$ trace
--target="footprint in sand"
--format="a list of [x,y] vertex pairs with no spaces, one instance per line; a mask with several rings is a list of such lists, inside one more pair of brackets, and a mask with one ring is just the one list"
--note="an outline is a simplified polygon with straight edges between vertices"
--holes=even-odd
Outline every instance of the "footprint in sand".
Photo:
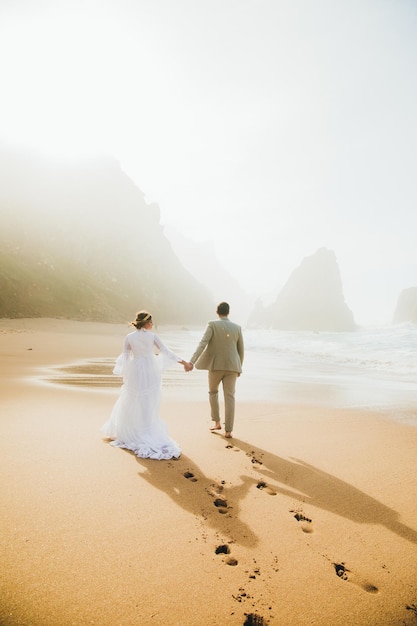
[[312,523],[312,519],[309,518],[305,516],[304,515],[301,511],[298,511],[290,510],[291,513],[295,513],[294,517],[300,524],[301,529],[305,533],[310,534],[314,532],[314,529]]
[[250,613],[252,614],[245,614],[246,618],[243,626],[266,626],[269,622],[265,621],[263,617],[256,614]]
[[194,474],[188,471],[186,471],[183,475],[184,477],[192,482],[197,482],[197,478],[194,475]]
[[215,550],[215,554],[230,554],[230,547],[226,544],[222,544],[218,546],[217,546]]
[[259,489],[263,491],[264,491],[270,495],[277,495],[277,492],[266,484],[264,481],[259,481],[256,486]]
[[[226,555],[230,554],[230,549],[229,545],[225,544],[224,544],[217,546],[215,550],[215,554],[226,554]],[[233,557],[229,557],[224,561],[227,565],[232,566],[237,566],[238,564],[238,560]]]
[[246,453],[246,456],[250,457],[252,465],[253,464],[262,465],[262,461],[258,458],[255,456],[255,452],[253,451],[251,452]]
[[210,489],[205,489],[209,495],[214,498],[213,504],[217,509],[220,514],[226,514],[228,511],[228,505],[227,501],[224,497],[220,497],[224,488],[223,484],[226,482],[221,480],[222,484],[212,484]]
[[335,570],[337,576],[342,579],[357,585],[367,592],[370,593],[375,594],[379,591],[377,587],[367,581],[364,580],[354,574],[346,567],[344,562],[339,563],[332,563]]
[[227,501],[221,498],[216,498],[213,503],[214,503],[214,506],[216,506],[219,512],[219,513],[223,514],[227,513],[227,510],[228,506]]
[[406,610],[408,610],[412,612],[417,618],[417,606],[416,604],[412,604],[410,605],[406,605]]
[[206,490],[207,492],[211,497],[215,498],[219,496],[220,496],[224,489],[224,488],[223,484],[212,484],[209,489],[208,487]]

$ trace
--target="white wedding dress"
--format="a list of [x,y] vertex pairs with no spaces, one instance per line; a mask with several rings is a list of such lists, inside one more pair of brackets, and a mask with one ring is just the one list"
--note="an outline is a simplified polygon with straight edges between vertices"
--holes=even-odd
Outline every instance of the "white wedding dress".
[[[178,356],[168,349],[157,335],[145,329],[140,329],[128,334],[124,341],[123,353],[117,358],[113,374],[124,376],[120,396],[116,402],[109,419],[101,429],[105,436],[113,440],[111,445],[131,450],[140,458],[164,459],[179,458],[181,450],[177,442],[170,438],[166,425],[161,419],[159,413],[162,384],[162,374],[164,370],[180,360]],[[155,355],[155,349],[160,353]]]

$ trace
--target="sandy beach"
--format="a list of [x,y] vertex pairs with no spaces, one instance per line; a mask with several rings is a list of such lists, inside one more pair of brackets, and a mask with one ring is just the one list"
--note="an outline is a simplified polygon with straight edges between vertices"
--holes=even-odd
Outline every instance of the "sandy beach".
[[[128,326],[57,320],[35,319],[31,320],[0,320],[1,515],[0,625],[5,626],[129,626],[140,625],[195,626],[245,625],[338,626],[414,626],[417,620],[417,428],[390,420],[388,413],[308,405],[304,403],[278,404],[266,396],[259,402],[240,401],[238,388],[235,429],[231,441],[211,432],[205,380],[179,371],[178,376],[190,376],[190,395],[164,390],[161,415],[184,452],[178,461],[140,460],[129,452],[111,447],[101,438],[100,429],[117,398],[120,381],[109,374]],[[241,389],[250,382],[243,375],[238,383]]]

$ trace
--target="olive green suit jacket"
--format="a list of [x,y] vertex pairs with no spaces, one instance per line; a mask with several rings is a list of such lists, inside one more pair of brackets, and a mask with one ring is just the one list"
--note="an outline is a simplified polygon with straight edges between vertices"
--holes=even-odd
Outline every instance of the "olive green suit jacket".
[[219,320],[209,321],[201,340],[190,360],[194,364],[197,369],[230,371],[241,373],[244,356],[244,345],[241,327],[226,318],[220,318]]

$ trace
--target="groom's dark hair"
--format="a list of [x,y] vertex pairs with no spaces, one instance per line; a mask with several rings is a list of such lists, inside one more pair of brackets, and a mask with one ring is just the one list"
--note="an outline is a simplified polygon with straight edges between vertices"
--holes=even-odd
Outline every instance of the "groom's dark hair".
[[226,302],[221,302],[217,307],[217,314],[224,316],[226,316],[229,314],[230,308],[228,303]]

